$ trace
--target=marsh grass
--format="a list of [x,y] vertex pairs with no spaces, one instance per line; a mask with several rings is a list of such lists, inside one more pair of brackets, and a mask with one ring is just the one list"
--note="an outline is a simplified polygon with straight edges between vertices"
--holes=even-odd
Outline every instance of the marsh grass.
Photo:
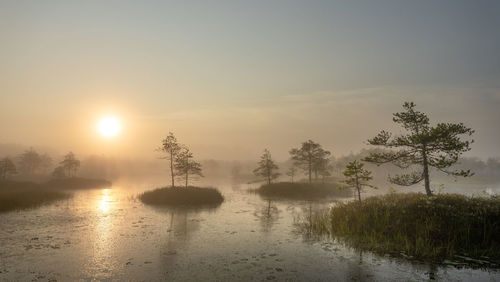
[[0,180],[0,212],[3,212],[37,207],[41,205],[47,204],[70,197],[71,195],[64,192],[66,191],[82,189],[90,189],[108,187],[112,185],[109,181],[97,179],[75,178],[67,178],[63,179],[55,179],[40,183],[22,181]]
[[204,188],[192,186],[186,187],[168,187],[160,188],[150,191],[145,192],[139,195],[139,199],[146,204],[160,206],[212,206],[219,206],[224,200],[222,195],[216,188]]
[[327,197],[352,197],[352,191],[348,189],[340,189],[340,186],[334,183],[302,183],[280,182],[278,183],[266,184],[252,191],[266,198],[301,200],[310,200],[321,199]]
[[27,182],[0,181],[0,212],[4,212],[23,209],[34,208],[42,205],[47,204],[70,197],[69,194],[53,189],[42,188],[38,183]]
[[500,260],[500,200],[499,196],[489,197],[471,197],[455,194],[445,194],[428,197],[420,193],[402,194],[392,194],[367,198],[361,203],[354,201],[347,203],[338,203],[330,209],[315,213],[301,222],[303,230],[313,235],[328,236],[341,240],[349,246],[363,250],[368,250],[381,254],[386,254],[442,262],[453,260],[464,261],[474,264],[485,265],[497,265]]

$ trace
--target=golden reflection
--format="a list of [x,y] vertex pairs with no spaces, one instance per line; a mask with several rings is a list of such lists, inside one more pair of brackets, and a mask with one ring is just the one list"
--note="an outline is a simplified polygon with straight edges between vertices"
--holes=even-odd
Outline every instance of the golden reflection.
[[103,212],[103,213],[107,213],[110,210],[113,200],[110,189],[103,189],[101,194],[101,198],[98,205],[99,210]]

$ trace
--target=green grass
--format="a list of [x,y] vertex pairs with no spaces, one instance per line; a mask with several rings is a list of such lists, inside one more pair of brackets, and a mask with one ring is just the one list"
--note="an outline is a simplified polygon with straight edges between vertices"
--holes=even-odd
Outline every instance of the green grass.
[[422,194],[414,193],[410,194],[389,194],[384,196],[370,197],[361,203],[354,201],[347,203],[339,203],[329,210],[317,213],[302,223],[303,230],[316,235],[326,235],[340,239],[351,247],[373,251],[377,253],[398,255],[441,262],[452,260],[464,261],[481,264],[493,262],[497,265],[500,261],[500,200],[498,196],[486,198],[471,197],[455,194],[436,195],[430,198]]
[[257,189],[253,190],[256,193],[266,198],[270,198],[298,200],[308,200],[321,199],[327,197],[352,197],[352,191],[345,189],[339,189],[338,185],[334,183],[302,183],[280,182],[278,183],[266,184]]
[[205,188],[190,186],[186,187],[168,187],[160,188],[150,191],[145,192],[139,195],[139,199],[146,204],[160,206],[218,206],[222,203],[224,199],[221,193],[216,188]]
[[70,197],[70,195],[61,191],[51,189],[41,188],[39,184],[27,182],[0,181],[0,212],[5,212],[22,209],[35,208],[42,205],[47,204]]

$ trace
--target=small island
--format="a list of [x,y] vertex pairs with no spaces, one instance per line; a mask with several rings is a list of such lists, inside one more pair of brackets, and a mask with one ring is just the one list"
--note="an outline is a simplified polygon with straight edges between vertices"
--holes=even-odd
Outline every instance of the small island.
[[[38,207],[42,205],[69,198],[71,194],[66,192],[68,191],[83,189],[91,189],[109,187],[113,184],[106,180],[75,177],[81,163],[72,152],[68,153],[54,170],[51,176],[40,174],[35,174],[36,168],[45,162],[48,167],[53,160],[45,154],[41,155],[31,148],[20,155],[20,174],[18,179],[14,180],[9,178],[19,173],[17,168],[13,161],[8,158],[0,159],[0,212],[5,212]],[[35,177],[50,178],[49,180],[28,181],[23,179],[37,178]]]
[[162,206],[160,205],[179,206],[219,206],[224,200],[222,195],[216,188],[205,188],[190,186],[186,187],[168,187],[160,188],[150,191],[145,192],[138,197],[144,203],[151,205]]
[[[179,144],[174,134],[171,131],[168,136],[162,141],[162,145],[159,150],[167,154],[164,158],[170,163],[171,187],[164,187],[142,193],[137,197],[145,204],[157,206],[165,206],[216,207],[220,205],[225,199],[222,195],[216,188],[210,188],[198,187],[189,185],[189,180],[195,177],[203,177],[201,164],[195,160],[192,152],[184,145]],[[175,183],[176,178],[184,180],[184,186],[176,186]]]
[[111,182],[106,180],[79,178],[74,178],[54,179],[40,183],[24,181],[0,180],[0,212],[3,212],[37,207],[42,205],[69,198],[71,194],[66,192],[71,190],[103,188],[111,186]]
[[340,189],[340,185],[333,183],[305,183],[279,182],[277,183],[265,184],[256,189],[252,190],[256,193],[265,198],[299,200],[312,200],[326,198],[339,197],[343,198],[352,196],[352,192],[347,189]]
[[[258,164],[257,168],[253,171],[255,175],[267,183],[256,189],[249,190],[256,193],[265,198],[270,199],[307,200],[314,200],[337,197],[350,197],[353,193],[348,189],[343,189],[344,187],[332,180],[330,172],[331,168],[329,157],[330,153],[319,144],[309,140],[302,143],[300,148],[290,150],[292,164],[286,173],[290,178],[290,182],[272,182],[280,176],[278,166],[273,159],[269,150],[265,149]],[[294,179],[297,175],[298,168],[303,170],[308,179],[300,182],[294,182]]]

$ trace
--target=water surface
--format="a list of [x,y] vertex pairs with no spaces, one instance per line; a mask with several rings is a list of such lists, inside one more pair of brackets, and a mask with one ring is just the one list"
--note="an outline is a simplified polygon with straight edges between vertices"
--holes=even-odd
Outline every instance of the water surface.
[[17,281],[77,280],[81,279],[158,281],[165,280],[206,280],[246,281],[250,280],[357,281],[418,281],[433,278],[457,281],[494,281],[500,279],[500,272],[489,270],[457,269],[452,267],[441,267],[378,256],[365,252],[358,252],[331,241],[317,241],[308,239],[298,232],[294,221],[308,212],[311,207],[315,209],[324,208],[329,203],[313,204],[306,202],[270,202],[246,192],[247,186],[220,186],[226,201],[217,209],[203,210],[158,208],[146,206],[133,197],[151,185],[115,185],[110,189],[76,191],[73,198],[35,209],[0,214],[0,281]]

